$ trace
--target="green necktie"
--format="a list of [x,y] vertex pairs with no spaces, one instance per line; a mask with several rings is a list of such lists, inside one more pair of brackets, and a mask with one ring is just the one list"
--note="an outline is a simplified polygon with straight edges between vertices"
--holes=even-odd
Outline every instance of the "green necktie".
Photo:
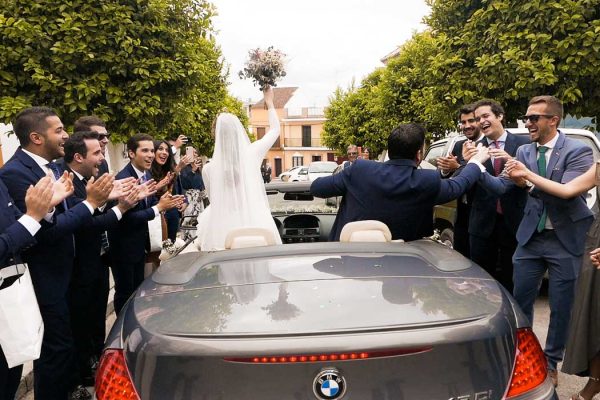
[[[546,159],[545,154],[549,147],[543,146],[539,146],[538,149],[539,154],[537,162],[538,166],[539,175],[546,178]],[[537,226],[537,231],[542,232],[545,228],[547,217],[547,211],[544,206],[543,211]]]

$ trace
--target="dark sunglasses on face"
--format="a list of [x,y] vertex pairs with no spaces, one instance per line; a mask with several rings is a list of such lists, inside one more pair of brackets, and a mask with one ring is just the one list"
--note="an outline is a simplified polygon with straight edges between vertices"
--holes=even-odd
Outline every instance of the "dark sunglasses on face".
[[351,155],[358,155],[358,152],[349,152],[346,154]]
[[111,134],[112,133],[105,133],[107,134],[101,133],[99,134],[98,135],[99,139],[102,140],[105,138],[108,140],[109,138],[110,140]]
[[537,123],[541,117],[550,118],[554,117],[554,115],[542,114],[533,114],[529,115],[525,115],[519,118],[523,123],[527,123],[527,121],[531,121],[533,123]]

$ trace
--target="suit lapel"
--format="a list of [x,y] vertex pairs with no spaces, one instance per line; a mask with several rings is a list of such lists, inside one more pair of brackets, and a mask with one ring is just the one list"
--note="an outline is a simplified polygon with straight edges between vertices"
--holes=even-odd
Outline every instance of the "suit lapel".
[[30,169],[35,176],[40,179],[46,176],[46,172],[36,163],[34,159],[27,154],[19,147],[15,153],[15,155],[21,162],[23,164]]
[[527,160],[529,169],[533,172],[539,175],[539,171],[537,163],[537,146],[535,142],[532,142],[529,146],[529,152]]
[[564,148],[565,136],[559,132],[559,136],[557,140],[556,144],[551,154],[547,167],[547,179],[551,179],[553,172],[561,153],[563,146]]

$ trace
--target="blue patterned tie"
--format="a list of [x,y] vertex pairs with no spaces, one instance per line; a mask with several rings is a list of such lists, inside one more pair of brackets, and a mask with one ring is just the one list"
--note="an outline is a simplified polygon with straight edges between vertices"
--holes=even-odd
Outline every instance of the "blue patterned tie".
[[[539,175],[546,178],[546,159],[545,154],[549,147],[543,146],[539,146],[538,149],[539,154],[537,162],[538,166]],[[547,217],[547,211],[545,205],[544,207],[540,219],[537,226],[537,231],[542,232],[545,228]]]
[[59,180],[61,175],[57,164],[53,162],[51,162],[46,165],[53,173],[55,180]]
[[[51,162],[46,165],[53,173],[55,180],[57,181],[60,179],[61,175],[57,164],[53,162]],[[64,210],[68,210],[68,206],[66,200],[66,198],[62,203]]]

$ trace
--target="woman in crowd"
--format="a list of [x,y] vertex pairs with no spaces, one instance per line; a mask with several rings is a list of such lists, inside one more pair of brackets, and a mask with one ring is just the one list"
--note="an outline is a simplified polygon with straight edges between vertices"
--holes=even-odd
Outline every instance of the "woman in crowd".
[[[600,235],[600,220],[596,219],[589,231],[586,243],[586,251],[590,251],[590,258],[584,260],[577,282],[574,303],[572,311],[568,339],[561,372],[588,377],[588,381],[582,390],[570,398],[574,400],[591,400],[600,390],[600,270],[600,249],[599,245]],[[595,186],[600,185],[600,169],[597,162],[584,174],[564,184],[558,183],[539,176],[526,168],[521,162],[514,160],[509,160],[506,166],[511,178],[525,178],[536,186],[534,190],[540,190],[557,197],[568,199],[583,194]]]
[[[176,166],[174,156],[167,141],[163,140],[158,140],[154,142],[155,150],[155,157],[151,168],[152,178],[158,183],[156,196],[161,197],[165,192],[170,192],[174,195],[183,195],[183,189],[179,177],[179,173],[186,165],[190,163],[189,157],[184,156]],[[184,203],[180,208],[174,208],[169,210],[164,214],[168,232],[167,237],[174,243],[180,222],[181,215],[188,203]]]
[[280,125],[273,103],[273,90],[268,86],[264,91],[264,99],[269,111],[270,130],[260,139],[251,144],[246,130],[236,116],[228,113],[221,113],[217,118],[215,134],[215,148],[210,163],[204,167],[202,174],[210,204],[198,218],[198,234],[197,245],[201,251],[223,250],[225,246],[225,239],[228,232],[234,228],[247,227],[265,228],[273,232],[276,243],[281,243],[279,233],[271,215],[260,170],[260,166],[267,152],[279,137]]

